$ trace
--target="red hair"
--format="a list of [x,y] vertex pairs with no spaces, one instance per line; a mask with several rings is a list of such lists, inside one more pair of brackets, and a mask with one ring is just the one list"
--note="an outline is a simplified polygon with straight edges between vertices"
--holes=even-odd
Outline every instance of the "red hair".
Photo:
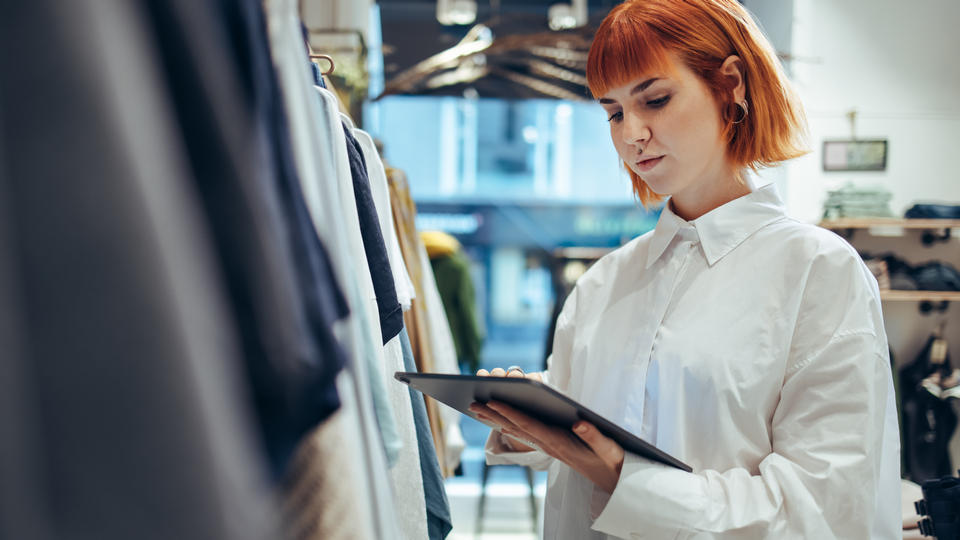
[[[722,135],[728,142],[726,157],[737,172],[747,167],[755,171],[804,154],[805,119],[799,102],[792,90],[772,47],[750,15],[736,0],[628,0],[613,9],[602,22],[594,37],[587,61],[587,82],[595,99],[612,89],[626,84],[646,74],[669,71],[669,53],[674,52],[707,85],[720,109],[724,125]],[[732,93],[736,81],[720,73],[720,67],[730,54],[741,58],[749,113],[741,123],[732,122],[741,115]],[[627,168],[636,194],[645,206],[661,201],[663,197],[653,192],[638,174]]]

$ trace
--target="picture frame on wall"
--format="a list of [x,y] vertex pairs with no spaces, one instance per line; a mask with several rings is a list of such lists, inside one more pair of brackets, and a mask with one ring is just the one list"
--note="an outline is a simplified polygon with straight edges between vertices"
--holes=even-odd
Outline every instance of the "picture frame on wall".
[[823,140],[823,171],[886,171],[887,159],[888,141],[883,139],[859,140],[846,139],[842,140]]

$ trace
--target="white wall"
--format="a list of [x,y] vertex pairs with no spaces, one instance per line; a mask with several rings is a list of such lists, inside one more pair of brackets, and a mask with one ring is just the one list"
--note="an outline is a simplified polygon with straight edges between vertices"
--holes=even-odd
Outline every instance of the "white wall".
[[[303,22],[310,32],[310,44],[315,52],[328,54],[333,57],[337,65],[337,70],[342,73],[357,73],[369,70],[371,66],[364,64],[360,55],[361,41],[356,32],[361,33],[364,44],[379,48],[380,44],[379,28],[375,36],[371,36],[371,8],[374,4],[374,0],[298,0]],[[342,32],[329,32],[334,29]]]
[[[794,0],[792,53],[801,59],[791,63],[794,82],[806,107],[810,128],[812,154],[781,167],[786,173],[788,211],[796,217],[813,222],[820,220],[825,192],[850,180],[858,185],[881,185],[893,193],[891,208],[898,216],[915,201],[960,202],[960,174],[957,163],[960,152],[960,33],[960,0]],[[887,302],[883,304],[885,326],[898,366],[906,365],[918,354],[932,330],[944,320],[954,366],[959,365],[960,303],[953,302],[947,313],[920,315],[917,302]],[[851,137],[851,128],[845,113],[857,109],[856,137],[889,139],[887,171],[881,172],[822,172],[821,144],[824,139]],[[897,237],[878,236],[860,230],[850,241],[860,252],[893,252],[915,264],[931,260],[943,260],[960,268],[959,239],[924,248],[916,231]],[[960,430],[950,444],[954,467],[960,466]]]
[[[864,185],[879,184],[893,191],[892,210],[899,215],[916,200],[960,201],[960,174],[956,163],[960,152],[960,37],[960,3],[956,0],[794,0],[792,53],[799,58],[791,64],[794,81],[806,108],[810,127],[812,153],[787,165],[789,212],[800,219],[816,221],[820,218],[825,191],[849,181]],[[845,114],[852,109],[859,111],[855,134],[860,138],[887,138],[889,142],[887,171],[881,172],[822,172],[821,143],[826,138],[850,138],[851,128]]]
[[[794,0],[744,0],[743,4],[759,24],[776,51],[780,53],[790,53],[792,49],[792,40]],[[789,63],[785,65],[789,70]]]
[[321,28],[326,29],[358,30],[362,32],[365,41],[369,42],[370,9],[375,0],[298,0],[301,7],[301,15],[306,26],[311,29]]

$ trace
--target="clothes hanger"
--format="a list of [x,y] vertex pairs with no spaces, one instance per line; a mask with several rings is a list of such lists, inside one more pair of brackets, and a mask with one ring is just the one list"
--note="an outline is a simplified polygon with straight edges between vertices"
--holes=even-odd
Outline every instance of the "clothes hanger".
[[329,69],[321,72],[323,76],[328,76],[332,74],[335,70],[335,64],[333,59],[329,55],[316,53],[310,53],[309,57],[311,61],[322,60],[326,60],[329,65]]
[[317,60],[326,60],[329,65],[329,69],[326,71],[321,70],[321,74],[324,76],[328,76],[334,72],[336,66],[332,57],[326,54],[316,53],[310,43],[308,39],[305,44],[308,52],[308,56],[311,62],[318,63]]

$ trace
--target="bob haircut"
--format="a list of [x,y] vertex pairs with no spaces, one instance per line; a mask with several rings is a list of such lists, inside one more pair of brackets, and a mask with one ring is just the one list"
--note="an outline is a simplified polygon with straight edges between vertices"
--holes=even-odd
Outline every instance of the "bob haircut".
[[[801,107],[770,44],[750,15],[736,0],[628,0],[612,9],[598,28],[589,52],[586,75],[589,87],[595,99],[646,74],[669,72],[669,53],[675,53],[709,88],[719,108],[724,126],[722,136],[727,142],[727,159],[737,173],[738,181],[744,181],[739,172],[748,167],[755,171],[805,154],[806,121]],[[749,112],[741,123],[733,123],[740,113],[732,95],[735,80],[719,73],[723,62],[729,55],[737,55],[742,61]],[[653,192],[641,177],[627,167],[636,194],[644,206],[661,202],[664,197]]]

